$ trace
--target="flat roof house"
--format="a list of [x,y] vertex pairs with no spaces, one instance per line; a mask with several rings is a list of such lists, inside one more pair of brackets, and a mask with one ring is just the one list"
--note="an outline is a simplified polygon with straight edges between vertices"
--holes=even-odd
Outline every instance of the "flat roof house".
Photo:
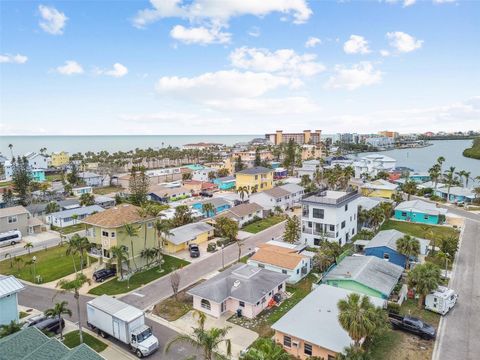
[[266,308],[268,307],[275,294],[285,291],[285,283],[289,276],[268,270],[244,264],[236,264],[215,276],[196,286],[186,293],[193,296],[193,308],[207,314],[218,318],[226,312],[239,312],[244,316],[250,318],[254,318]]
[[394,210],[394,215],[395,219],[411,222],[430,224],[438,224],[442,222],[447,214],[447,210],[442,208],[437,207],[436,204],[420,200],[413,200],[409,201],[405,201],[396,206]]
[[[275,323],[271,326],[275,333],[274,338],[276,343],[280,345],[290,354],[296,358],[302,359],[307,359],[313,356],[327,360],[335,360],[338,353],[343,353],[344,349],[354,342],[340,324],[338,320],[339,311],[337,305],[340,300],[345,299],[354,292],[344,289],[323,284],[310,293]],[[385,301],[374,297],[370,297],[371,302],[378,307],[383,307]]]
[[236,179],[235,181],[235,176],[227,176],[225,177],[217,178],[213,180],[213,183],[217,185],[220,190],[227,190],[234,189],[235,187]]
[[97,213],[104,211],[104,208],[98,205],[91,205],[91,206],[72,208],[74,209],[65,210],[48,214],[46,216],[46,222],[47,224],[62,228],[67,226],[74,225],[78,223],[82,222],[83,219],[92,214]]
[[342,288],[366,295],[386,299],[388,299],[404,270],[404,268],[389,262],[380,259],[374,256],[349,256],[344,259],[323,278],[323,282],[330,285]]
[[214,237],[214,228],[210,225],[206,223],[202,222],[197,222],[184,225],[170,230],[171,235],[167,239],[165,246],[165,250],[169,253],[175,253],[179,251],[187,249],[189,244],[193,243],[198,244],[202,243]]
[[247,187],[249,194],[255,191],[259,192],[267,190],[273,188],[273,170],[265,167],[258,166],[258,167],[249,168],[235,173],[236,183],[236,191],[240,188]]
[[24,285],[13,276],[6,276],[0,275],[0,325],[7,325],[12,321],[19,322],[18,299],[17,294],[24,289]]

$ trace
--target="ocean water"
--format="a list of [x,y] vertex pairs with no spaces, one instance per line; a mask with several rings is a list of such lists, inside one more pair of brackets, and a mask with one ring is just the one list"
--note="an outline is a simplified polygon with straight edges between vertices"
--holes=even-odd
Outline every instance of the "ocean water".
[[66,151],[71,153],[91,151],[95,152],[105,150],[110,152],[134,150],[136,148],[146,149],[150,147],[155,149],[170,146],[181,146],[188,143],[207,142],[219,143],[227,145],[232,145],[238,142],[246,142],[258,137],[264,137],[264,135],[137,135],[87,136],[0,136],[0,153],[10,157],[9,143],[13,145],[13,152],[17,155],[23,154],[30,151],[34,151],[38,152],[41,148],[46,147],[48,153],[56,151]]

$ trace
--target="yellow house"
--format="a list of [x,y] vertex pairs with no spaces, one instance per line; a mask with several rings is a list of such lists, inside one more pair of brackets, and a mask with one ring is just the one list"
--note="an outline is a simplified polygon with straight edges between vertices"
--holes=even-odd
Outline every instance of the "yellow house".
[[236,189],[246,186],[250,193],[254,189],[259,192],[273,188],[273,170],[271,169],[259,166],[260,167],[256,167],[247,169],[240,171],[235,174],[236,180]]
[[362,195],[372,197],[380,197],[388,199],[391,199],[393,195],[397,193],[398,185],[394,184],[382,179],[381,179],[366,183],[360,186]]
[[70,158],[68,152],[62,151],[60,152],[53,152],[51,155],[51,165],[54,167],[59,167],[63,166],[68,165]]
[[170,230],[171,235],[168,238],[164,245],[164,248],[167,253],[175,253],[182,250],[188,249],[188,245],[193,243],[198,244],[203,243],[210,239],[214,237],[214,228],[210,225],[206,223],[202,222],[198,222],[184,225]]

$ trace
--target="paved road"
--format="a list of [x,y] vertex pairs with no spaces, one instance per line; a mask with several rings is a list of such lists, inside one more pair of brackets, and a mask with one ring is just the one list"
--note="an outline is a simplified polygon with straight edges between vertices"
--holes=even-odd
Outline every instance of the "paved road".
[[[14,256],[23,255],[29,253],[24,248],[25,242],[20,243],[13,246],[9,246],[1,248],[0,253],[0,261],[5,260],[5,255],[9,253],[12,257]],[[31,253],[51,247],[58,245],[61,239],[59,238],[54,238],[40,241],[36,242],[32,242],[33,246],[30,250]]]
[[[460,295],[456,306],[441,320],[436,348],[432,358],[435,360],[450,360],[455,359],[470,360],[479,359],[480,355],[480,343],[478,336],[480,333],[480,221],[471,220],[469,216],[465,223],[463,238],[454,269],[453,275],[449,287],[453,288]],[[470,214],[475,219],[480,220],[480,215]],[[460,210],[462,214],[466,211]],[[454,212],[451,208],[449,211]]]

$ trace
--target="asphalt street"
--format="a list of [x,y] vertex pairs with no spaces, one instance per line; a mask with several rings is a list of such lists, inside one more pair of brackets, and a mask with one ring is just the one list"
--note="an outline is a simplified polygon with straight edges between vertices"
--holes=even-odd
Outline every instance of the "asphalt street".
[[[13,246],[10,245],[0,248],[0,261],[5,259],[7,253],[11,256],[16,256],[23,255],[29,252],[23,248],[26,243],[22,242]],[[55,238],[32,243],[34,248],[29,249],[31,253],[47,248],[58,245],[61,239],[59,238]]]

